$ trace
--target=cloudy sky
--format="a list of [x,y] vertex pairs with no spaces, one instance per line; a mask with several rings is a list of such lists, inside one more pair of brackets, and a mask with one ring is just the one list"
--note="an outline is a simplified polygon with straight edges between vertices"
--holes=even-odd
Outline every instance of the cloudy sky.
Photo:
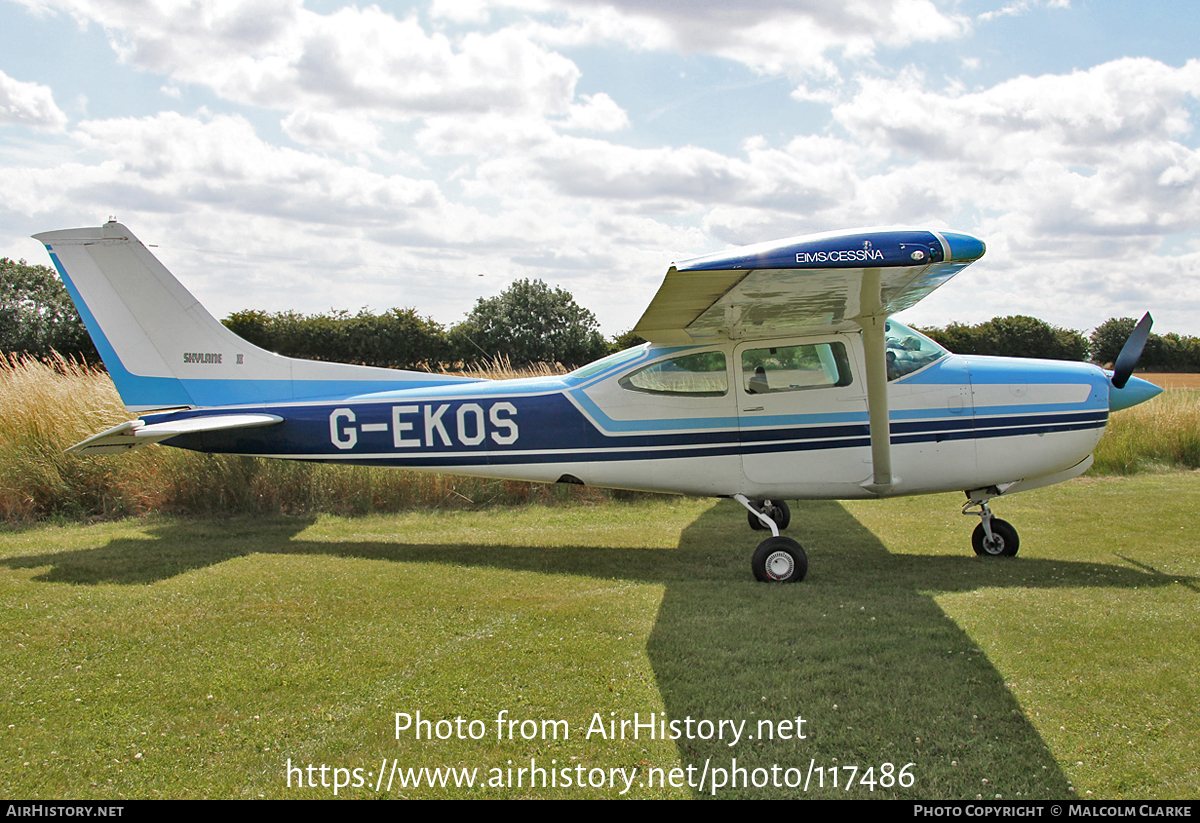
[[322,0],[0,0],[0,255],[48,262],[32,232],[122,220],[220,317],[242,308],[312,310],[411,307],[444,323],[459,322],[478,297],[497,294],[516,278],[534,277],[569,289],[612,335],[633,326],[671,262],[735,245],[841,228],[900,223],[973,232],[988,242],[987,256],[903,317],[930,326],[1021,312],[1085,331],[1110,317],[1154,312],[1157,330],[1200,335],[1200,59],[1200,16],[1191,2],[1086,0],[449,0],[357,6]]

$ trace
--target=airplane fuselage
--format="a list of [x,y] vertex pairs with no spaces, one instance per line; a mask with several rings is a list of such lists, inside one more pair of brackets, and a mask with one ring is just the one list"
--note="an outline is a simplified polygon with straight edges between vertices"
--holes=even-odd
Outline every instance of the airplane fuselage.
[[[284,418],[277,426],[182,435],[166,442],[183,448],[267,457],[382,466],[545,482],[575,482],[606,487],[759,498],[858,498],[876,496],[864,487],[872,471],[860,334],[834,335],[679,348],[642,346],[560,377],[475,382],[378,392],[330,400],[221,407],[220,413],[264,412]],[[946,355],[888,383],[896,495],[970,489],[1054,474],[1081,463],[1093,450],[1109,417],[1108,375],[1087,363]],[[839,379],[821,381],[822,368],[778,370],[785,380],[818,376],[817,385],[782,385],[755,392],[747,368],[759,353],[822,345],[840,346]],[[692,374],[670,366],[706,356],[725,365]],[[142,416],[148,424],[215,413],[204,409]],[[636,386],[637,375],[651,373],[659,383]],[[690,387],[680,380],[698,375],[704,382]]]

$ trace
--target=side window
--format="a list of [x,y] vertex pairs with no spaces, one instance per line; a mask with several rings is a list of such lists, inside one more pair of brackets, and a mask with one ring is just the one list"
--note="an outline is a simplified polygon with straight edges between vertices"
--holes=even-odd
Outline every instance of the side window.
[[849,385],[853,379],[844,343],[833,342],[743,350],[741,358],[744,388],[748,394],[762,394]]
[[920,369],[944,356],[948,352],[934,341],[897,321],[889,319],[885,327],[887,375],[889,381],[897,379]]
[[683,356],[652,364],[622,377],[618,382],[621,387],[628,390],[648,393],[693,396],[722,396],[727,393],[728,385],[725,356],[723,352],[715,351]]

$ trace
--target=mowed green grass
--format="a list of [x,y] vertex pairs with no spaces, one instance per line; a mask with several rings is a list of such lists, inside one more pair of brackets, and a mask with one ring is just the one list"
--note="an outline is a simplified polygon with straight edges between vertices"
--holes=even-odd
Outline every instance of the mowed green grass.
[[[810,578],[797,586],[755,584],[747,560],[758,539],[737,504],[683,498],[355,518],[188,520],[165,517],[83,526],[34,526],[0,532],[0,788],[9,798],[289,797],[332,797],[332,787],[288,788],[286,765],[361,768],[366,786],[339,789],[338,797],[615,797],[621,788],[508,786],[521,767],[639,770],[628,797],[710,797],[713,770],[741,767],[748,780],[811,774],[808,797],[1196,798],[1200,782],[1197,621],[1200,610],[1200,567],[1193,513],[1200,502],[1200,474],[1169,473],[1114,479],[1085,479],[999,501],[994,509],[1022,532],[1021,556],[1011,559],[974,558],[958,495],[857,503],[801,502],[789,532],[810,550]],[[760,722],[804,718],[804,740],[614,739],[586,733],[593,718],[631,720],[634,714],[741,722],[754,735]],[[482,740],[396,740],[395,712],[480,721],[488,731]],[[476,787],[375,789],[376,773],[400,766],[477,768]],[[495,719],[502,710],[511,720],[567,721],[570,738],[496,740]],[[718,797],[800,796],[801,789],[739,786],[717,790]],[[648,778],[690,767],[706,787],[648,785]],[[880,785],[882,773],[911,763],[912,787]],[[486,786],[495,768],[507,785]]]

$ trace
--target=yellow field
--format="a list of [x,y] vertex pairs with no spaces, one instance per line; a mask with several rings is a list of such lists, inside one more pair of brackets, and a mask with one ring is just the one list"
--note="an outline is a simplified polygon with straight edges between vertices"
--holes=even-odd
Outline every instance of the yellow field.
[[1139,373],[1135,375],[1165,389],[1200,389],[1200,373]]

